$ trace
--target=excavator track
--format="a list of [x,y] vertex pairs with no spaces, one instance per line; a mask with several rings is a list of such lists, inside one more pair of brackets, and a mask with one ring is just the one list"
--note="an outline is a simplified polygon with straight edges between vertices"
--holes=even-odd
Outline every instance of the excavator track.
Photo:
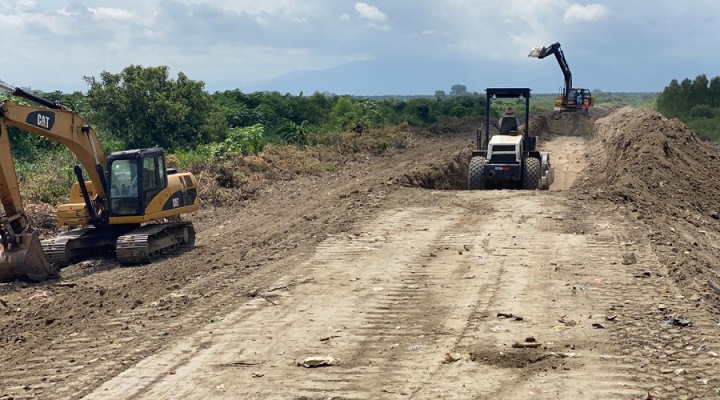
[[110,229],[88,228],[77,229],[66,232],[54,238],[41,241],[43,251],[51,264],[59,268],[63,268],[69,265],[94,256],[100,256],[112,252],[116,242],[116,238],[120,235],[127,232],[128,228],[124,227],[114,228]]
[[193,246],[195,241],[195,231],[191,222],[177,222],[175,223],[153,224],[142,226],[118,237],[116,247],[116,256],[118,261],[122,264],[127,265],[149,263],[153,258],[170,250],[180,247]]
[[68,266],[74,261],[77,255],[74,254],[72,242],[82,237],[86,233],[88,232],[88,229],[78,229],[67,233],[52,239],[42,240],[42,246],[43,250],[49,262],[61,268]]

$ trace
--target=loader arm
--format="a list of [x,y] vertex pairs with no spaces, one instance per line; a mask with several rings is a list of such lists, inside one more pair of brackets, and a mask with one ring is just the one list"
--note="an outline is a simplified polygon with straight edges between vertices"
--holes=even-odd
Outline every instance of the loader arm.
[[554,55],[561,69],[564,76],[563,101],[565,102],[569,101],[572,84],[572,74],[559,42],[557,42],[547,47],[536,47],[532,49],[528,57],[534,57],[540,59],[542,59],[550,55]]

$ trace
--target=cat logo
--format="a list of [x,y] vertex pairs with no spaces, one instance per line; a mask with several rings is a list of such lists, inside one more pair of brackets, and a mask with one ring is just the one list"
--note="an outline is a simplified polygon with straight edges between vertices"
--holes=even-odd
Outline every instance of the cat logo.
[[39,114],[38,113],[37,120],[37,125],[46,129],[49,129],[50,122],[49,117]]
[[50,111],[36,111],[28,114],[26,119],[26,123],[33,126],[47,130],[51,130],[54,124],[55,120],[55,113]]

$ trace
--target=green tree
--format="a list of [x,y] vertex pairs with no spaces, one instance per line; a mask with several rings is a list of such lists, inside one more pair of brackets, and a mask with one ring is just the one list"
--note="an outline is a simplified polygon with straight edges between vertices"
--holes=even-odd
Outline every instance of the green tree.
[[103,70],[99,78],[91,77],[83,77],[90,87],[88,94],[89,105],[93,110],[92,120],[101,128],[110,132],[124,143],[127,148],[141,148],[159,146],[169,150],[194,147],[200,144],[224,139],[227,131],[226,120],[221,110],[209,95],[204,90],[204,82],[191,80],[183,72],[178,73],[177,79],[170,79],[168,66],[146,67],[130,65],[117,75]]
[[716,76],[710,80],[709,85],[708,94],[710,105],[715,108],[720,107],[720,76]]
[[708,86],[709,82],[707,77],[704,73],[695,78],[692,82],[691,90],[692,102],[693,106],[699,104],[708,104],[710,99]]
[[681,90],[679,94],[679,98],[677,99],[678,105],[678,113],[681,115],[686,115],[692,107],[693,104],[692,93],[693,88],[691,79],[686,78],[680,82],[680,86]]
[[332,124],[344,130],[354,128],[358,125],[362,127],[366,126],[367,122],[364,118],[362,104],[355,102],[348,96],[341,96],[337,101],[332,109],[330,116],[330,120]]
[[680,111],[678,102],[681,96],[682,89],[677,79],[673,79],[668,86],[666,86],[658,98],[657,103],[657,108],[659,112],[670,118],[676,118],[680,113]]
[[450,95],[460,95],[466,93],[467,93],[467,87],[464,85],[460,84],[456,84],[451,87]]

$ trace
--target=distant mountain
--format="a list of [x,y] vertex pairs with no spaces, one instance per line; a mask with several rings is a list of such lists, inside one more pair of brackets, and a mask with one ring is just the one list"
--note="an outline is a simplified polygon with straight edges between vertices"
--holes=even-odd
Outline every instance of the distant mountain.
[[[556,93],[563,84],[562,74],[557,66],[551,71],[539,69],[531,62],[526,64],[487,63],[483,65],[466,61],[456,60],[439,61],[435,60],[407,61],[389,60],[374,60],[347,63],[330,69],[313,71],[294,71],[270,80],[260,81],[238,87],[244,92],[265,91],[276,91],[298,95],[301,91],[308,95],[316,91],[363,96],[400,95],[432,95],[438,90],[449,92],[453,84],[464,84],[470,92],[483,92],[486,87],[530,87],[537,93]],[[522,79],[531,75],[533,79]]]

